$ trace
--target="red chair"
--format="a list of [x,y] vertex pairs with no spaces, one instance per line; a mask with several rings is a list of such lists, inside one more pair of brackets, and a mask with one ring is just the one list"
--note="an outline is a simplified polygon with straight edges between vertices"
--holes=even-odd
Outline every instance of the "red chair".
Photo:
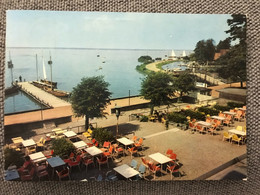
[[240,110],[238,111],[237,112],[237,113],[235,117],[233,118],[238,121],[239,121],[243,120],[242,119],[243,112]]
[[189,128],[191,129],[191,133],[195,132],[196,130],[196,129],[195,125],[191,122],[189,122]]
[[178,164],[177,159],[177,154],[173,153],[172,155],[171,153],[170,159],[172,159],[172,161],[169,161],[176,164]]
[[134,153],[138,154],[137,151],[138,153],[137,147],[131,147],[133,148],[128,148],[128,150],[131,155],[131,160],[133,155],[134,154],[136,154]]
[[79,167],[79,170],[81,170],[80,167],[81,160],[81,156],[79,155],[78,154],[75,161],[69,160],[68,162],[68,166],[71,168],[77,166]]
[[86,167],[86,171],[87,173],[88,166],[91,164],[93,164],[95,168],[95,166],[94,161],[90,158],[86,158],[88,159],[84,159],[83,162],[83,163]]
[[148,159],[147,161],[143,156],[141,159],[144,166],[146,166],[148,168],[149,167],[148,164],[150,163]]
[[166,171],[168,172],[168,170],[171,174],[171,179],[172,181],[172,177],[173,173],[178,172],[180,177],[181,175],[178,168],[177,170],[176,168],[176,164],[172,163],[169,165],[167,165],[167,167]]
[[61,179],[68,177],[69,179],[70,180],[71,180],[70,176],[70,172],[69,168],[67,168],[63,169],[63,170],[59,172],[56,170],[56,172],[59,178],[59,181],[61,181]]
[[23,172],[21,175],[21,180],[24,181],[32,181],[34,177],[35,172],[35,168],[33,166],[29,172]]
[[166,153],[167,156],[171,156],[172,153],[173,155],[173,150],[172,149],[168,149]]
[[162,169],[160,167],[153,164],[148,163],[149,170],[154,174],[154,180],[156,177],[156,173]]
[[213,136],[215,131],[216,131],[217,125],[216,123],[215,125],[213,125],[210,129],[209,127],[208,132],[212,134]]
[[97,147],[99,147],[99,144],[97,140],[94,145]]
[[110,146],[109,151],[107,152],[103,152],[103,156],[104,154],[109,160],[109,158],[113,159],[114,155],[113,157],[113,153],[114,149],[113,146]]
[[95,146],[93,145],[97,142],[96,141],[94,137],[91,141],[93,143],[87,143],[88,147]]
[[99,149],[102,150],[104,152],[108,150],[111,144],[111,142],[107,142],[105,141],[103,145],[103,146],[104,147]]
[[101,158],[96,157],[97,161],[99,165],[99,170],[101,170],[101,165],[106,164],[107,164],[108,169],[109,168],[108,159],[107,157],[103,155]]
[[137,140],[137,136],[134,136],[130,139],[135,142]]
[[48,176],[48,179],[50,179],[49,174],[47,170],[47,165],[46,164],[42,165],[36,166],[36,174],[40,181],[40,178]]
[[205,132],[205,128],[199,125],[197,125],[196,128],[197,131],[201,133]]
[[134,144],[136,148],[137,146],[137,149],[140,148],[142,149],[143,138],[141,138],[137,141],[139,142]]
[[211,119],[209,117],[208,119],[207,117],[206,122],[211,123]]
[[52,150],[51,149],[50,154],[44,156],[47,158],[52,158],[53,154],[54,154],[54,150]]
[[124,153],[124,149],[123,148],[118,146],[118,144],[115,144],[113,145],[114,149],[114,153],[115,157],[118,157],[119,154],[123,154]]

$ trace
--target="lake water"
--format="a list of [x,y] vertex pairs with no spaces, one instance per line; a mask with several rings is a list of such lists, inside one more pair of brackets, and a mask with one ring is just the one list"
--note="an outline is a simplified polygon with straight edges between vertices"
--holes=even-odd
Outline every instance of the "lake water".
[[[80,82],[81,78],[86,77],[102,75],[104,76],[104,80],[110,83],[109,90],[113,93],[111,98],[127,97],[130,89],[130,96],[138,95],[140,90],[140,85],[144,76],[136,71],[135,67],[140,64],[137,59],[143,55],[148,55],[154,58],[159,57],[163,59],[170,54],[171,50],[115,50],[93,49],[52,49],[18,48],[8,48],[6,53],[10,52],[12,61],[14,65],[13,72],[13,78],[19,80],[19,76],[21,75],[22,79],[28,81],[37,80],[36,61],[36,55],[37,53],[38,71],[39,79],[43,79],[43,58],[45,62],[46,71],[48,80],[50,80],[51,74],[50,67],[47,62],[51,56],[53,64],[52,65],[52,74],[53,81],[58,82],[57,88],[63,90],[70,92]],[[15,101],[12,101],[6,98],[5,103],[5,113],[17,112],[18,106],[12,104],[24,102],[27,97],[20,94],[18,95],[14,95]],[[10,86],[11,80],[11,74],[6,65],[5,84],[6,87]],[[20,109],[20,111],[31,109],[38,109],[39,105],[35,107],[35,103],[31,103],[31,108],[24,106],[24,109]],[[182,51],[174,50],[177,56],[182,54]],[[186,51],[187,55],[191,52],[190,51]],[[24,98],[17,98],[22,96]]]

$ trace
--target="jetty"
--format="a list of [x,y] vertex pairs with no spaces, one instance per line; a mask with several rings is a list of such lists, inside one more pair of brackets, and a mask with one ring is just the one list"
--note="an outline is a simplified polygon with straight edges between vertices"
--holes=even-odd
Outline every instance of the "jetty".
[[66,101],[56,97],[53,95],[35,86],[29,82],[20,82],[16,84],[20,87],[20,88],[22,91],[26,93],[39,102],[43,104],[48,106],[49,107],[55,108],[59,107],[70,106],[71,104],[67,102]]

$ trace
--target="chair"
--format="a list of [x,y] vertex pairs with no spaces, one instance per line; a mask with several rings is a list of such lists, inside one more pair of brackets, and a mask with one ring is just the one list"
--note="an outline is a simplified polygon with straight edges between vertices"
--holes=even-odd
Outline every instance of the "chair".
[[227,115],[226,119],[223,121],[223,125],[224,124],[228,126],[230,126],[230,125],[232,122],[232,116],[231,115]]
[[167,167],[166,171],[168,172],[168,170],[171,174],[171,179],[172,181],[172,177],[173,173],[178,172],[179,174],[179,176],[181,176],[181,172],[180,174],[179,169],[176,169],[176,164],[172,163],[169,165],[167,165]]
[[36,142],[36,143],[38,147],[43,147],[43,143],[42,143],[44,138],[42,136],[38,142]]
[[177,159],[177,154],[173,153],[172,155],[171,153],[170,159],[172,159],[172,161],[169,161],[177,164],[178,164]]
[[147,160],[143,157],[141,158],[143,165],[147,168],[148,168],[149,160]]
[[196,129],[195,125],[191,122],[189,122],[189,128],[191,129],[191,133],[195,132],[196,130]]
[[196,128],[197,131],[201,133],[205,132],[205,128],[200,125],[197,125]]
[[83,159],[83,163],[86,167],[86,174],[87,172],[88,166],[91,164],[93,164],[95,168],[95,164],[92,158],[85,158],[87,159]]
[[240,138],[235,134],[233,135],[232,136],[232,142],[231,143],[234,141],[238,143],[238,147],[240,142],[243,143],[243,140],[240,136]]
[[103,152],[103,156],[104,154],[109,160],[109,158],[113,159],[114,155],[113,153],[114,149],[113,146],[110,146],[109,151],[107,152]]
[[131,162],[130,166],[135,169],[137,168],[138,162],[137,161],[133,159]]
[[156,164],[152,164],[148,163],[149,170],[154,174],[154,180],[156,177],[156,173],[162,169],[160,167],[155,165]]
[[243,127],[242,126],[238,126],[237,125],[236,130],[243,131]]
[[243,112],[240,110],[238,111],[237,112],[237,113],[235,117],[233,118],[238,121],[239,121],[243,120],[242,119]]
[[229,140],[230,143],[232,136],[233,135],[231,135],[227,132],[223,132],[223,142],[225,140]]
[[216,131],[217,125],[216,124],[214,125],[210,128],[209,127],[208,132],[212,134],[213,136],[215,131]]
[[79,167],[79,170],[81,170],[80,167],[81,160],[81,156],[79,155],[78,154],[75,161],[72,161],[70,158],[67,162],[69,167],[71,168],[77,166]]
[[108,160],[107,156],[104,156],[104,155],[100,158],[96,157],[97,161],[99,165],[99,170],[101,170],[101,165],[106,164],[107,164],[108,169],[109,167]]
[[103,152],[108,150],[111,144],[111,142],[109,142],[105,141],[103,144],[103,148],[101,148],[99,149],[103,151]]
[[137,147],[131,147],[133,148],[128,148],[128,150],[131,155],[131,160],[133,155],[134,154],[136,153],[137,155],[138,149],[137,151]]
[[90,129],[89,128],[86,132],[82,133],[83,136],[89,139],[91,139],[93,131]]
[[130,139],[135,142],[137,140],[137,136],[134,136]]
[[56,170],[56,172],[59,178],[59,181],[61,181],[61,179],[68,177],[69,179],[70,180],[71,180],[70,175],[70,170],[67,166],[67,168],[65,168],[59,172]]
[[138,142],[139,143],[134,143],[135,147],[137,147],[137,149],[140,148],[142,149],[143,138],[140,138]]
[[96,141],[94,137],[91,141],[93,143],[87,143],[88,147],[95,146],[93,145],[97,142]]
[[91,180],[98,181],[102,181],[103,179],[103,177],[100,173],[97,178],[95,177],[90,177]]
[[166,156],[172,156],[170,155],[174,152],[173,151],[172,149],[168,149],[166,152]]
[[211,123],[211,119],[209,118],[207,118],[206,121],[207,123]]
[[35,172],[35,168],[33,166],[29,172],[23,172],[21,175],[21,180],[24,181],[32,181],[34,177]]
[[115,157],[118,157],[119,154],[123,154],[124,153],[124,149],[123,148],[118,146],[118,144],[113,144],[114,149],[114,153]]
[[146,166],[145,166],[142,164],[140,165],[138,171],[140,173],[131,179],[128,180],[133,181],[131,180],[135,181],[139,181],[141,179],[147,179],[145,178],[146,170]]
[[118,176],[117,178],[116,174],[114,174],[112,170],[110,172],[109,170],[106,174],[106,179],[104,180],[109,181],[118,181]]
[[48,176],[48,179],[50,179],[47,169],[47,165],[46,164],[42,165],[44,164],[36,166],[36,174],[40,181],[40,178],[47,176]]
[[29,154],[31,154],[36,152],[36,146],[31,146],[27,148],[28,155]]
[[225,114],[221,113],[219,113],[219,117],[225,117]]

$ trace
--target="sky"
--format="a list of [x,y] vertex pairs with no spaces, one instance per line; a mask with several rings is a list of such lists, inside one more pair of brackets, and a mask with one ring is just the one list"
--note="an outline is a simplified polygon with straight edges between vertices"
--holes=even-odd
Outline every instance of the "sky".
[[229,36],[224,31],[228,30],[227,19],[231,19],[231,15],[221,14],[210,15],[202,14],[169,14],[147,13],[128,13],[94,12],[41,11],[12,10],[7,12],[7,22],[6,47],[55,47],[78,48],[101,48],[124,49],[167,49],[194,50],[195,46],[198,41],[213,38],[216,44],[222,40]]

